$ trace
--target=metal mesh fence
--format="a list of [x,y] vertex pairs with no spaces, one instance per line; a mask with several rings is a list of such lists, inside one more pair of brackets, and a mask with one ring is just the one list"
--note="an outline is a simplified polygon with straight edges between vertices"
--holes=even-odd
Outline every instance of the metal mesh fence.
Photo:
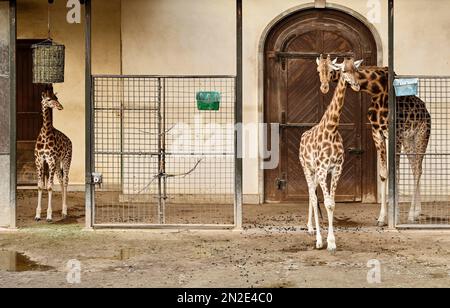
[[450,129],[450,77],[419,77],[418,97],[397,97],[397,114],[396,118],[397,130],[397,198],[398,202],[397,213],[398,220],[396,224],[403,225],[430,226],[450,226],[450,143],[449,139]]
[[[95,188],[94,224],[187,225],[232,225],[234,221],[234,140],[235,77],[145,77],[123,76],[97,76],[93,78],[94,130],[94,160],[95,172],[103,174],[103,185]],[[221,97],[219,111],[201,110],[197,107],[196,96],[199,92],[219,92]]]

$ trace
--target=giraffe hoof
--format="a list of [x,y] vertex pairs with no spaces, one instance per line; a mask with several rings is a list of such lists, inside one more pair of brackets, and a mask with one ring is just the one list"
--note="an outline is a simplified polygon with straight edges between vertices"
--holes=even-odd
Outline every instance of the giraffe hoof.
[[63,220],[66,220],[68,216],[67,214],[63,214],[62,217]]
[[34,219],[36,222],[40,222],[41,220],[41,218],[37,217]]
[[378,221],[377,226],[380,227],[384,227],[388,225],[384,222],[382,222]]
[[51,219],[47,219],[47,221],[46,219],[47,223],[52,223],[54,221]]

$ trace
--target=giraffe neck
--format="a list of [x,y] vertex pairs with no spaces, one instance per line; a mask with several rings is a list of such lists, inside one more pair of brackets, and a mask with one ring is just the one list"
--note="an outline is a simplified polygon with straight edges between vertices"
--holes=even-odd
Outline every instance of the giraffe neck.
[[361,87],[361,91],[365,92],[372,96],[377,96],[383,94],[388,94],[388,87],[389,75],[388,70],[384,68],[374,67],[365,67],[358,72],[358,81]]
[[44,131],[48,131],[53,129],[52,118],[52,113],[51,108],[45,107],[42,108],[43,118],[43,124],[42,128]]
[[342,113],[344,102],[347,86],[345,80],[342,78],[340,78],[337,86],[334,93],[333,98],[324,115],[321,121],[323,128],[333,133],[337,132],[337,129],[339,125],[340,119]]
[[[360,85],[362,91],[367,93],[372,96],[377,96],[388,93],[388,84],[389,76],[387,68],[375,67],[364,67],[358,71],[358,76],[357,80]],[[338,82],[341,75],[341,71],[332,71],[331,80],[333,82]]]

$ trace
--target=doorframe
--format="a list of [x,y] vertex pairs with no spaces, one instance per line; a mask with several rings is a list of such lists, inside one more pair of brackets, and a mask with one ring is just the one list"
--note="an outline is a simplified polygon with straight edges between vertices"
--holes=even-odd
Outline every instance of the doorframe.
[[9,229],[16,229],[17,227],[16,184],[17,180],[16,171],[17,173],[16,161],[17,157],[16,150],[16,132],[17,128],[16,117],[16,67],[17,21],[17,5],[16,0],[10,0],[9,3],[9,48],[10,94],[10,138],[10,189],[10,222]]
[[[313,9],[322,9],[316,7],[315,3],[309,3],[296,6],[283,12],[270,21],[270,22],[263,31],[260,40],[258,48],[258,105],[259,123],[264,123],[265,119],[265,46],[270,33],[276,25],[293,15],[300,13],[303,11]],[[358,12],[348,7],[342,5],[331,3],[326,3],[325,9],[329,9],[345,13],[355,18],[364,24],[371,31],[377,47],[377,66],[383,66],[384,57],[383,50],[383,45],[380,33],[372,23],[367,20],[367,18]],[[265,181],[264,158],[259,157],[258,162],[259,201],[260,205],[265,203]],[[377,180],[378,185],[377,200],[379,199],[380,181]],[[259,142],[263,142],[262,136],[259,136]]]

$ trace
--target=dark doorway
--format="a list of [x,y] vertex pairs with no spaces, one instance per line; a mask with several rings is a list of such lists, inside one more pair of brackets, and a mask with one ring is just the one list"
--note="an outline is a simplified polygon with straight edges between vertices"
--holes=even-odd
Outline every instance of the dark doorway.
[[[332,98],[335,86],[331,87],[329,94],[324,95],[319,91],[320,83],[315,60],[320,54],[330,54],[334,56],[353,53],[358,59],[365,59],[365,65],[376,65],[377,57],[376,43],[370,30],[361,22],[355,18],[342,12],[327,9],[323,10],[313,9],[294,14],[279,23],[270,33],[265,48],[265,123],[278,123],[282,125],[280,142],[281,158],[279,168],[265,172],[265,201],[270,202],[296,202],[308,200],[308,188],[298,159],[300,138],[303,133],[319,122]],[[377,178],[376,151],[371,138],[371,130],[366,116],[370,99],[365,95],[348,89],[340,127],[347,151],[344,169],[337,191],[337,200],[345,202],[376,202]]]
[[32,79],[32,45],[42,41],[43,40],[18,40],[17,43],[17,185],[24,186],[36,185],[37,181],[34,159],[34,146],[42,124],[41,97],[41,93],[44,91],[45,85],[39,84],[33,84]]

